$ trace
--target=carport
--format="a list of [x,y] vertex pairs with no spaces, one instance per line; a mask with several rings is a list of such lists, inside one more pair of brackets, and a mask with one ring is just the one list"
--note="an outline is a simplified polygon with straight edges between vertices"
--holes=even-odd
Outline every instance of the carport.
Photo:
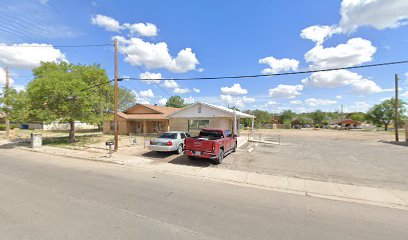
[[193,104],[177,111],[169,115],[170,130],[185,131],[194,134],[198,132],[201,128],[213,128],[228,129],[235,134],[239,134],[239,123],[240,119],[248,118],[252,119],[252,131],[254,127],[254,120],[255,116],[231,109],[224,107],[202,102],[197,102]]

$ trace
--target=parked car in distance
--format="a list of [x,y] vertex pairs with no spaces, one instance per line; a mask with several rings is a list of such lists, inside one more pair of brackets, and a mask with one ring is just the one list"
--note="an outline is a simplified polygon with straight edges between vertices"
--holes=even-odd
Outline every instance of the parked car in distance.
[[196,137],[190,137],[185,139],[184,155],[187,155],[189,159],[197,158],[203,158],[210,159],[214,160],[216,164],[221,164],[226,154],[231,152],[235,152],[237,147],[237,136],[228,130],[204,128],[206,129],[201,129],[199,135]]
[[178,154],[182,154],[183,152],[184,144],[184,140],[188,137],[190,137],[189,133],[177,131],[169,131],[171,132],[166,132],[161,135],[160,137],[150,140],[150,144],[148,145],[148,149],[153,151],[164,152],[177,152]]

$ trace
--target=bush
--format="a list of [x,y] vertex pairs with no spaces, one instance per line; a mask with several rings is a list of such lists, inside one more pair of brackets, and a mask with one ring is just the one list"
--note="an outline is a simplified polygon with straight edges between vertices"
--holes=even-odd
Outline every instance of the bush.
[[283,122],[284,128],[286,129],[290,129],[291,127],[291,120],[287,119],[286,118]]
[[[6,128],[5,124],[0,124],[0,131],[5,131],[6,129]],[[15,124],[10,124],[10,129],[18,128],[19,126]]]

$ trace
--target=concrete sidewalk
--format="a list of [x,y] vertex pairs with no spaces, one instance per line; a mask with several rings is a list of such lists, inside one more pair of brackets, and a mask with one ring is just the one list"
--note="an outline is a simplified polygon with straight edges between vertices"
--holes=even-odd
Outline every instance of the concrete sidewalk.
[[44,146],[36,149],[26,148],[20,148],[22,149],[36,152],[103,162],[120,164],[131,168],[147,170],[161,173],[194,178],[209,181],[226,183],[249,187],[259,188],[281,192],[296,194],[327,199],[366,204],[384,207],[408,210],[408,192],[404,191],[378,188],[319,181],[289,177],[260,174],[253,172],[238,171],[230,170],[214,167],[203,167],[189,166],[169,163],[151,164],[152,160],[143,157],[115,154],[110,159],[107,154],[99,153],[93,153],[81,151]]

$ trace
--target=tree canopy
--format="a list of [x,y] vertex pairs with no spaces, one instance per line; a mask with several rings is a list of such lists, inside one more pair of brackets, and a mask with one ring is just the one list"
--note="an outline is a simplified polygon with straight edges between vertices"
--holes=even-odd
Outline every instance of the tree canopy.
[[166,103],[166,105],[164,106],[168,107],[181,108],[185,107],[184,99],[182,97],[175,95],[177,96],[171,96]]
[[[395,100],[396,99],[393,98],[385,100],[379,104],[374,105],[372,108],[370,108],[367,114],[368,118],[375,124],[378,126],[384,125],[384,129],[387,130],[390,123],[394,120],[395,116]],[[406,108],[406,103],[401,100],[400,99],[398,103],[399,107],[399,117],[398,121],[401,123],[405,113],[406,113],[407,109]]]
[[46,122],[58,121],[70,123],[70,142],[75,141],[75,121],[79,121],[94,124],[100,124],[107,116],[108,110],[113,109],[112,87],[106,74],[105,70],[98,65],[75,65],[64,62],[58,63],[47,62],[38,67],[33,70],[34,80],[29,83],[27,89],[28,96],[32,113],[36,118]]

